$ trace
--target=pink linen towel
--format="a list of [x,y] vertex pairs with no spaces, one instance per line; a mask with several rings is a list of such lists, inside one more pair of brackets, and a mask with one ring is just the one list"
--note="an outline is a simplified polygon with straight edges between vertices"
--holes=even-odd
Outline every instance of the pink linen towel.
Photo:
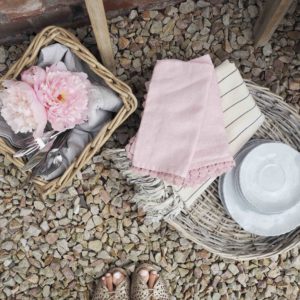
[[127,154],[132,162],[132,168],[134,172],[150,175],[164,180],[172,184],[186,186],[192,186],[203,182],[209,178],[219,176],[234,166],[234,160],[229,151],[225,130],[218,85],[214,68],[209,55],[204,56],[187,62],[176,60],[164,60],[158,61],[154,69],[147,96],[141,124],[137,134],[126,147]]

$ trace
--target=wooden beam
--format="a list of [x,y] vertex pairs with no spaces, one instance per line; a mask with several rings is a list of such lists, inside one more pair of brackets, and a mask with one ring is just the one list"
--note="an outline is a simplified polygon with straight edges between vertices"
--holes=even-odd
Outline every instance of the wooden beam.
[[268,0],[265,5],[265,6],[261,15],[257,21],[254,28],[254,34],[255,46],[257,47],[265,45],[270,39],[272,35],[278,26],[281,22],[293,1],[294,0]]
[[106,16],[103,3],[103,0],[85,0],[85,2],[91,23],[94,33],[97,44],[101,57],[103,65],[115,74],[115,67],[116,69],[115,62],[110,37]]

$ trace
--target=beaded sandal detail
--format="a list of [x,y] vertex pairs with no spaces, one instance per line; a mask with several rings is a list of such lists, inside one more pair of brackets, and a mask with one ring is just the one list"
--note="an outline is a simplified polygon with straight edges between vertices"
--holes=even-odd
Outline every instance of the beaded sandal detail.
[[149,289],[147,283],[145,283],[139,273],[140,270],[145,269],[149,271],[149,272],[153,271],[157,271],[157,267],[153,266],[149,264],[141,264],[135,271],[132,276],[131,293],[131,300],[169,300],[170,298],[166,284],[162,277],[160,275],[157,279],[153,289]]
[[122,273],[125,277],[123,281],[119,284],[117,286],[114,291],[110,292],[105,285],[104,286],[101,280],[100,280],[95,289],[92,300],[129,300],[130,298],[130,284],[129,277],[127,273],[124,269],[118,268],[114,268],[110,270],[107,272],[112,274],[118,272]]

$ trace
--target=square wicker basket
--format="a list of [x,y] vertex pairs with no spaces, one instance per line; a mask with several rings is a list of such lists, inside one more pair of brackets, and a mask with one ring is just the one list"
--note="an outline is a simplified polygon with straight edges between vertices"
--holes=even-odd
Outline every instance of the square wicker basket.
[[[105,81],[107,85],[119,95],[123,102],[123,106],[114,118],[114,119],[104,126],[91,143],[89,143],[81,154],[69,167],[62,176],[51,181],[44,181],[39,178],[33,178],[33,183],[42,196],[55,193],[65,187],[74,177],[79,170],[88,162],[110,137],[115,130],[135,111],[137,105],[137,101],[129,86],[118,79],[97,60],[80,42],[75,36],[66,30],[60,27],[50,26],[41,31],[33,40],[23,55],[9,70],[0,80],[1,90],[2,88],[2,81],[8,79],[16,79],[23,70],[35,64],[37,60],[40,50],[47,45],[57,42],[70,48],[72,52],[89,66],[91,70]],[[7,145],[5,141],[0,138],[0,152],[21,170],[24,165],[24,160],[14,157],[15,150]]]

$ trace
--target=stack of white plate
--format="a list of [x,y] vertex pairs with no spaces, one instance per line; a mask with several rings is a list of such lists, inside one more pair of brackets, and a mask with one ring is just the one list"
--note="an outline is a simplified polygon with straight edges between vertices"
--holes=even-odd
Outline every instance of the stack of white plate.
[[269,236],[274,236],[286,233],[300,226],[300,153],[291,147],[283,143],[263,140],[253,140],[247,144],[237,155],[235,159],[236,163],[236,167],[221,177],[219,183],[219,193],[224,206],[232,217],[241,227],[250,232],[258,235]]

